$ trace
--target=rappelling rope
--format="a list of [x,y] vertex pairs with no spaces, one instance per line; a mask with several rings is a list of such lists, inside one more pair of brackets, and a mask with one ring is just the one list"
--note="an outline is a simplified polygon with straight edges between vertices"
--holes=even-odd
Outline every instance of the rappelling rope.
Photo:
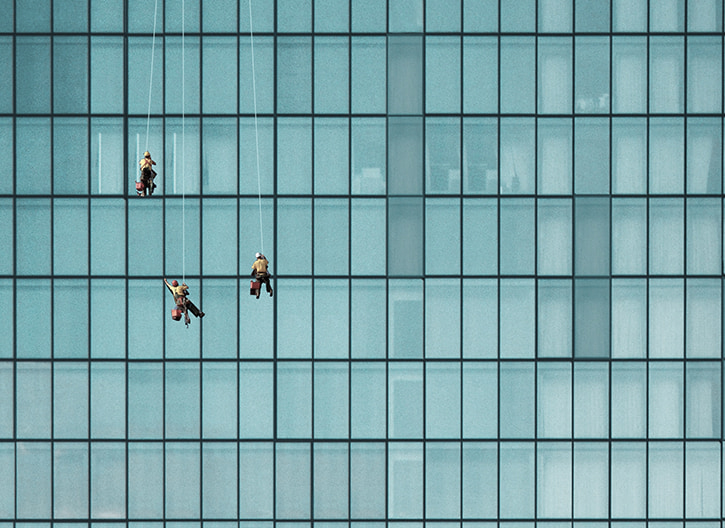
[[252,79],[253,97],[254,119],[255,135],[256,157],[256,165],[258,188],[259,220],[260,230],[260,251],[264,254],[264,239],[263,234],[262,211],[261,186],[260,165],[258,124],[257,109],[256,84],[256,74],[255,70],[253,22],[252,17],[252,0],[248,0],[250,29],[251,60],[252,64]]
[[155,48],[156,28],[157,14],[158,0],[155,0],[153,24],[152,42],[151,61],[150,78],[149,82],[148,101],[147,121],[146,130],[146,134],[145,151],[148,151],[149,133],[151,106],[152,95],[154,62]]
[[181,35],[182,63],[182,151],[182,236],[182,283],[185,283],[185,50],[184,46],[185,34],[185,1],[182,0],[182,20]]

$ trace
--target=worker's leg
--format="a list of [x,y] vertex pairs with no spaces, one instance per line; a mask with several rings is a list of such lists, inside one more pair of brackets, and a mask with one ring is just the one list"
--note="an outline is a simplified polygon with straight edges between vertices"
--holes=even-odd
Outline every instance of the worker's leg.
[[187,300],[187,307],[190,312],[196,317],[203,317],[204,313],[199,310],[191,301]]

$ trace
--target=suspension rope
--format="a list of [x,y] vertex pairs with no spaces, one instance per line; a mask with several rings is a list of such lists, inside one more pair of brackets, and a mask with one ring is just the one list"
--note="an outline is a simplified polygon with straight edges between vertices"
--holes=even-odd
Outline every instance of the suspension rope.
[[155,0],[154,10],[153,27],[152,39],[151,62],[148,97],[148,108],[147,115],[146,134],[145,151],[148,151],[149,133],[151,106],[152,95],[153,79],[154,62],[155,48],[156,28],[157,14],[158,0]]
[[261,184],[260,166],[258,122],[257,111],[256,80],[254,48],[253,20],[252,13],[252,0],[248,0],[250,29],[251,60],[252,64],[252,80],[253,96],[254,118],[255,135],[256,157],[256,167],[258,187],[259,220],[260,230],[260,251],[264,254],[264,239],[263,234],[262,211]]
[[184,45],[185,41],[185,0],[182,0],[182,22],[181,35],[182,65],[182,131],[182,178],[182,283],[185,283],[185,165],[185,78],[185,49]]

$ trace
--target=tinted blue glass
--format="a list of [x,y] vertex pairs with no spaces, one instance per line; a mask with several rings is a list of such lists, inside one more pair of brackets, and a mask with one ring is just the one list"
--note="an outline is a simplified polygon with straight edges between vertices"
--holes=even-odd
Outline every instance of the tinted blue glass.
[[[580,362],[574,364],[574,436],[580,438],[606,438],[608,434],[609,420],[609,369],[605,364]],[[606,517],[606,506],[604,510]]]
[[45,32],[50,31],[51,4],[50,0],[41,0],[37,1],[31,0],[16,0],[16,8],[19,15],[16,20],[16,25],[15,27],[18,32]]
[[237,85],[239,77],[237,59],[237,37],[207,37],[203,39],[202,58],[203,63],[214,65],[210,68],[203,68],[202,87],[202,110],[207,113],[220,113],[227,114],[236,113],[239,98],[237,92]]
[[501,516],[505,518],[533,517],[534,513],[535,483],[535,459],[533,443],[514,442],[502,444],[500,450],[500,480],[499,489],[501,509]]
[[205,516],[216,518],[232,518],[236,516],[237,510],[237,488],[228,484],[237,480],[237,445],[233,443],[214,442],[202,444],[202,455],[201,470],[203,475],[202,488],[202,510]]
[[[198,119],[179,119],[167,118],[165,122],[165,150],[168,154],[164,167],[156,167],[157,172],[163,175],[161,181],[164,185],[162,189],[165,194],[184,195],[200,193],[201,173],[198,169],[200,165],[200,124]],[[143,152],[139,144],[139,160]],[[158,152],[160,159],[164,159],[163,152]],[[138,170],[136,165],[134,171]]]
[[386,372],[385,365],[380,363],[353,362],[350,369],[350,402],[351,438],[383,438],[386,433]]
[[162,225],[163,219],[162,203],[144,203],[130,202],[128,210],[128,237],[133,243],[128,254],[130,275],[136,275],[161,274],[163,258],[163,231],[159,229],[149,229],[148,226]]
[[644,0],[612,0],[613,31],[647,31],[647,23],[648,15],[647,11],[649,3]]
[[402,442],[389,445],[388,454],[388,515],[398,518],[409,519],[421,518],[423,514],[424,479],[423,462],[423,443]]
[[235,274],[238,268],[237,259],[237,213],[235,200],[215,199],[204,199],[202,203],[203,210],[208,213],[203,217],[202,232],[202,267],[204,273],[217,275],[222,274]]
[[96,32],[119,32],[123,30],[124,12],[124,4],[123,0],[91,0],[90,4],[91,10],[91,31]]
[[553,199],[549,200],[539,200],[537,204],[537,267],[539,273],[557,275],[570,274],[572,269],[572,202],[568,199]]
[[310,357],[312,353],[312,281],[308,279],[294,279],[292,280],[283,280],[281,286],[278,280],[278,298],[282,299],[278,304],[278,312],[277,321],[286,331],[278,334],[278,348],[277,352],[280,357]]
[[502,3],[500,9],[501,31],[506,32],[531,32],[535,31],[536,23],[536,0],[518,0],[520,1]]
[[388,302],[388,324],[390,328],[390,332],[388,344],[389,356],[397,358],[419,358],[423,356],[423,286],[421,281],[400,279],[389,283]]
[[451,279],[428,279],[426,283],[425,294],[425,357],[438,357],[455,358],[460,357],[460,334],[459,330],[461,325],[460,310],[460,281],[456,278]]
[[274,51],[273,40],[269,37],[258,37],[254,36],[253,42],[246,38],[240,38],[239,47],[239,98],[240,112],[253,113],[255,109],[255,96],[257,112],[271,113],[274,108]]
[[51,365],[47,362],[30,363],[22,362],[16,365],[15,373],[16,437],[21,438],[48,438],[51,434]]
[[[0,403],[0,438],[5,439],[13,438],[14,418],[14,406],[15,408],[14,396],[4,398]],[[7,388],[9,394],[15,394],[14,375],[14,366],[9,362],[4,362],[0,364],[0,379],[3,387]],[[0,489],[4,489],[4,481],[0,478]],[[5,505],[0,501],[0,511],[4,511]],[[0,450],[0,461],[4,456]],[[58,404],[62,403],[59,397]]]
[[[163,2],[160,3],[156,1],[153,3],[142,0],[128,0],[127,4],[128,16],[129,21],[134,21],[129,28],[129,32],[138,32],[151,33],[155,29],[158,33],[163,32],[163,21],[162,17],[163,11]],[[207,0],[212,2],[215,0]],[[184,6],[188,8],[192,6]]]
[[53,269],[55,274],[67,275],[84,274],[88,273],[88,237],[83,235],[86,231],[88,222],[88,202],[72,199],[54,199],[53,204]]
[[88,445],[79,443],[63,443],[54,445],[53,452],[53,486],[54,508],[53,514],[55,518],[74,518],[87,517],[89,509],[88,478],[89,462]]
[[17,118],[16,123],[15,154],[18,167],[26,161],[32,160],[32,170],[29,163],[28,170],[36,174],[36,177],[30,177],[30,174],[25,174],[16,178],[16,192],[23,194],[46,194],[50,192],[50,183],[51,133],[50,118]]
[[128,369],[128,433],[130,438],[161,438],[163,434],[163,368],[161,363],[130,363]]
[[244,8],[245,13],[248,11],[247,6],[242,3],[231,0],[205,0],[202,4],[202,11],[201,15],[203,24],[202,31],[207,32],[235,32],[237,28],[237,18],[238,12]]
[[458,276],[461,270],[460,261],[460,202],[456,199],[438,199],[428,198],[425,204],[425,248],[426,256],[425,269],[427,274],[450,275]]
[[[653,113],[678,113],[684,111],[684,90],[685,86],[684,69],[684,43],[682,37],[651,37],[649,51],[649,110]],[[651,19],[652,29],[654,29],[654,23]]]
[[311,189],[312,173],[312,122],[305,118],[282,118],[277,120],[277,143],[279,147],[277,153],[277,176],[278,192],[285,194],[309,193]]
[[91,201],[91,272],[95,274],[117,275],[123,273],[125,269],[125,244],[126,238],[125,234],[126,214],[124,201],[119,200],[100,199]]
[[125,483],[126,477],[125,454],[125,443],[102,443],[100,444],[91,444],[91,450],[90,463],[91,467],[90,476],[91,501],[90,516],[97,517],[102,514],[110,518],[120,518],[125,516],[126,490]]
[[284,438],[309,438],[311,434],[312,418],[311,414],[312,382],[311,364],[301,362],[290,362],[279,365],[277,369],[277,434]]
[[347,438],[349,427],[349,406],[348,389],[349,385],[348,370],[348,362],[328,362],[314,365],[314,420],[313,425],[315,438]]
[[314,42],[314,48],[313,52],[314,58],[314,113],[346,113],[349,109],[349,47],[347,38],[335,37],[315,37]]
[[280,0],[277,4],[277,31],[282,32],[308,32],[311,30],[312,18],[312,0]]
[[604,118],[579,118],[574,120],[574,142],[575,146],[574,161],[574,184],[575,192],[579,194],[607,194],[610,190],[610,169],[609,162],[610,158],[609,131],[608,120]]
[[[461,46],[460,39],[456,37],[436,37],[428,36],[425,41],[425,74],[426,112],[439,113],[459,112],[461,108]],[[456,11],[449,8],[447,12]]]
[[320,279],[315,281],[315,297],[313,318],[314,342],[313,348],[315,357],[320,358],[347,358],[349,354],[349,323],[345,316],[349,311],[349,304],[348,281],[344,279]]
[[689,443],[685,445],[685,516],[709,517],[719,509],[721,501],[718,493],[716,493],[719,482],[715,473],[707,469],[721,466],[721,457],[717,443]]
[[95,113],[121,113],[123,109],[123,70],[123,41],[121,37],[91,37],[91,111]]
[[647,487],[646,481],[647,477],[646,454],[646,444],[643,442],[633,443],[620,443],[612,445],[611,466],[611,484],[612,492],[611,503],[612,517],[619,518],[641,517],[645,514]]
[[[501,37],[500,42],[500,112],[505,113],[516,113],[533,112],[535,105],[535,42],[533,38],[525,37]],[[515,32],[522,30],[521,21],[517,21]],[[527,2],[517,2],[505,5],[522,5]]]
[[721,281],[717,279],[687,279],[686,286],[686,316],[687,346],[686,353],[687,357],[720,357],[720,347],[719,338],[722,328],[722,321],[718,314],[721,304]]
[[684,6],[685,2],[682,0],[667,0],[650,6],[649,12],[650,20],[650,31],[654,32],[675,31],[682,31],[684,27],[684,21],[685,15]]
[[165,432],[167,438],[198,438],[200,430],[200,385],[201,381],[199,369],[199,365],[191,363],[175,363],[166,366],[165,373]]
[[56,279],[53,284],[53,291],[54,299],[62,300],[63,305],[68,308],[53,311],[53,351],[54,357],[87,357],[89,341],[88,335],[89,319],[89,296],[87,280],[69,280]]
[[132,518],[162,518],[163,506],[163,443],[139,443],[135,442],[128,445],[128,515]]
[[174,518],[198,518],[200,514],[200,445],[192,443],[179,443],[166,443],[165,460],[165,472],[166,492],[164,496],[165,506],[165,515]]
[[53,192],[67,194],[84,194],[88,192],[89,174],[87,170],[78,170],[78,162],[87,167],[89,144],[88,140],[89,136],[88,120],[84,118],[57,118],[53,119],[53,162]]
[[535,148],[535,123],[533,119],[518,119],[502,119],[500,126],[500,166],[499,189],[501,193],[510,194],[533,194],[535,190],[535,158],[534,154]]
[[163,106],[164,73],[162,68],[141,67],[143,65],[162,64],[164,53],[163,41],[154,40],[148,37],[133,37],[128,39],[128,112],[136,114],[146,114],[150,111],[155,114],[161,113]]
[[91,438],[123,438],[126,430],[126,414],[125,410],[126,392],[126,375],[124,365],[116,363],[91,363],[90,378]]
[[385,193],[387,168],[386,151],[386,124],[384,119],[379,118],[361,119],[352,119],[351,138],[351,158],[352,194],[380,194]]
[[487,362],[467,362],[462,365],[462,413],[463,427],[462,432],[464,438],[496,438],[498,429],[498,407],[486,403],[496,400],[498,392],[498,373],[496,364]]
[[671,199],[662,198],[651,200],[649,211],[649,273],[658,274],[682,273],[684,269],[684,220],[685,209],[683,201],[675,198]]
[[[239,124],[239,149],[240,155],[239,166],[240,192],[250,194],[260,193],[270,194],[274,187],[274,127],[272,119],[259,119],[255,125],[254,120],[241,118]],[[259,157],[257,157],[257,148],[259,148]]]
[[610,287],[608,279],[576,279],[574,285],[574,357],[610,357]]
[[165,273],[169,280],[177,279],[185,272],[191,274],[199,274],[200,238],[200,201],[196,199],[186,199],[180,200],[165,200],[165,207]]
[[124,326],[118,324],[112,314],[126,312],[126,285],[123,279],[109,279],[107,280],[91,280],[91,304],[90,308],[91,320],[91,357],[110,357],[121,358],[125,357],[126,339],[126,332]]
[[16,284],[16,297],[15,320],[17,340],[16,347],[16,357],[50,357],[51,347],[51,319],[50,312],[47,308],[51,292],[50,284],[46,281],[28,279],[24,280],[19,279]]
[[423,380],[424,372],[422,362],[393,362],[388,365],[388,433],[391,438],[421,438],[423,434],[424,408]]
[[419,32],[423,30],[423,20],[424,16],[423,9],[423,2],[420,0],[390,0],[388,10],[388,30],[392,32]]
[[312,232],[311,219],[311,201],[306,199],[285,199],[278,202],[277,232],[278,236],[277,246],[279,251],[277,269],[279,273],[308,273],[311,269],[311,238]]
[[388,38],[387,65],[388,114],[420,114],[423,109],[423,38],[414,36],[393,36]]
[[388,180],[389,184],[388,191],[393,194],[418,194],[422,192],[424,171],[423,162],[423,120],[416,117],[388,118],[388,160],[389,166]]
[[537,438],[567,438],[571,436],[572,428],[572,383],[571,364],[560,362],[543,363],[538,366],[536,380],[537,400]]
[[[176,2],[165,2],[165,6],[164,10],[165,16],[165,27],[167,32],[181,32],[183,23],[183,27],[186,32],[198,32],[200,28],[200,0],[184,0],[184,2],[174,3]],[[157,31],[160,26],[160,21],[157,19]]]
[[602,443],[574,443],[574,516],[600,518],[606,518],[608,514],[609,491],[608,493],[609,467],[608,445]]
[[425,477],[425,513],[427,517],[442,518],[455,518],[460,516],[461,502],[461,448],[459,444],[453,443],[427,443],[425,457],[426,462]]
[[[461,368],[459,364],[442,363],[430,363],[426,365],[425,373],[426,379],[425,396],[426,438],[460,438],[461,434]],[[444,515],[437,515],[438,518]]]
[[277,43],[277,70],[276,74],[277,86],[277,111],[284,113],[310,113],[312,100],[312,72],[311,57],[312,49],[310,37],[279,37]]
[[719,235],[719,227],[722,223],[722,213],[718,200],[709,198],[689,198],[686,203],[687,227],[686,235],[687,239],[686,252],[687,274],[697,274],[720,275],[722,260],[722,239]]
[[611,204],[608,198],[588,197],[577,197],[574,203],[575,226],[574,239],[575,254],[574,259],[574,270],[577,275],[608,275],[610,268],[610,226]]
[[88,29],[88,6],[89,0],[69,0],[63,3],[53,3],[53,31],[68,32],[78,32],[85,33]]
[[498,109],[498,39],[491,37],[464,37],[463,44],[463,110],[467,113],[479,112],[484,113],[495,113]]
[[14,0],[0,0],[0,8],[6,15],[0,23],[0,27],[3,32],[10,32],[13,30],[15,9],[14,8]]
[[647,329],[646,294],[646,283],[644,279],[635,279],[627,280],[612,280],[612,357],[645,357]]
[[388,205],[388,272],[392,275],[410,275],[421,274],[423,267],[423,203],[421,199],[415,198],[390,198]]
[[538,281],[537,300],[537,312],[538,320],[547,324],[539,324],[537,328],[537,357],[572,357],[572,317],[573,301],[571,280],[566,280],[542,280]]
[[498,208],[496,200],[486,199],[466,199],[463,203],[463,272],[469,274],[489,274],[496,273],[498,258]]
[[60,113],[86,113],[88,108],[88,40],[83,37],[55,37],[53,41],[53,111]]
[[310,516],[311,469],[310,464],[310,445],[290,443],[292,444],[276,444],[276,451],[275,480],[276,486],[275,514],[279,518],[306,518]]
[[663,442],[650,444],[648,454],[648,502],[649,510],[653,515],[672,517],[679,517],[683,515],[683,504],[681,499],[683,495],[684,451],[681,443]]
[[426,31],[430,32],[449,31],[460,31],[461,23],[461,2],[447,2],[444,0],[428,0],[425,4],[425,15]]
[[687,165],[686,176],[688,193],[697,193],[718,194],[722,188],[721,137],[721,131],[719,126],[719,119],[699,118],[689,118],[687,122],[687,143],[686,148],[687,156],[686,161]]
[[[164,42],[164,74],[166,82],[165,93],[163,101],[166,112],[177,113],[195,113],[199,111],[200,99],[200,42],[198,37],[185,36],[183,42],[180,37],[166,36]],[[149,60],[142,57],[143,63]],[[147,50],[148,58],[151,50]],[[148,90],[148,83],[144,89]]]
[[573,4],[572,0],[538,0],[538,30],[541,32],[570,32],[572,28],[573,8]]
[[539,517],[566,517],[571,515],[572,501],[572,465],[571,444],[556,442],[549,442],[538,445],[536,455],[536,512]]
[[387,10],[385,0],[350,0],[352,16],[352,31],[357,32],[362,32],[366,31],[373,32],[386,32]]
[[[125,168],[123,154],[123,122],[119,119],[97,118],[91,120],[91,146],[90,181],[92,194],[115,194],[123,192]],[[75,187],[78,191],[85,192],[84,188]]]
[[[0,118],[0,153],[5,159],[9,160],[13,159],[14,143],[13,124],[11,118]],[[11,162],[0,170],[0,191],[4,194],[11,194],[14,183],[14,166]]]
[[696,3],[689,3],[687,6],[687,21],[688,31],[720,31],[722,27],[723,5],[722,0],[707,0],[707,1]]
[[[164,318],[167,313],[164,308],[164,295],[168,294],[162,290],[166,289],[160,280],[134,280],[128,282],[128,304],[133,310],[134,315],[129,318],[130,323],[141,328],[163,328]],[[130,332],[128,337],[129,357],[148,358],[161,358],[163,353],[163,332],[150,333],[146,332]]]
[[351,108],[354,113],[384,113],[386,106],[386,44],[384,39],[380,37],[351,37],[350,63],[351,73]]
[[612,98],[612,110],[619,113],[642,112],[646,111],[647,97],[647,40],[642,37],[613,37],[612,42],[612,67],[611,76],[613,89]]
[[[231,299],[230,294],[235,284],[227,279],[219,280],[211,280],[205,279],[193,296],[198,299],[197,306],[206,313],[215,314],[214,318],[204,319],[204,331],[202,335],[202,353],[204,357],[225,358],[234,358],[237,354],[237,333],[235,328],[238,323],[238,313],[234,310],[229,308]],[[239,295],[246,293],[243,289],[239,289]],[[247,286],[243,280],[242,286]]]
[[534,376],[533,365],[526,363],[502,363],[500,369],[500,380],[499,384],[500,390],[500,434],[502,438],[525,438],[533,436],[534,426]]
[[[8,358],[13,356],[14,344],[14,336],[13,329],[15,325],[14,317],[6,317],[0,324],[0,358]],[[14,291],[12,281],[8,279],[0,280],[0,293],[10,306],[14,302]]]
[[572,108],[572,60],[573,52],[571,38],[550,37],[538,39],[538,112],[543,113],[570,113]]
[[202,365],[202,430],[204,438],[235,438],[237,431],[237,364],[230,362],[216,362]]
[[274,510],[274,448],[272,443],[245,443],[240,444],[239,455],[239,471],[240,487],[239,502],[240,516],[248,518],[272,518]]
[[[352,443],[350,449],[350,510],[352,519],[381,518],[385,516],[385,481],[386,477],[385,466],[386,457],[385,444],[381,443]],[[353,523],[353,526],[365,526],[361,523]],[[370,523],[371,528],[375,523]]]
[[331,118],[329,119],[316,119],[314,125],[314,188],[318,191],[327,194],[345,194],[349,192],[350,179],[349,144],[349,133],[348,120],[340,118]]
[[382,258],[370,249],[384,243],[386,230],[385,225],[386,216],[385,203],[381,200],[360,199],[352,201],[351,218],[351,266],[353,275],[382,275],[385,271],[385,263]]
[[610,0],[575,0],[574,5],[574,9],[576,14],[575,25],[576,32],[608,32],[610,19]]
[[496,515],[498,499],[498,460],[497,445],[489,443],[465,442],[462,448],[462,495],[463,515],[467,517],[492,517]]
[[496,280],[464,279],[463,296],[463,355],[470,358],[485,357],[491,358],[497,356],[498,338],[498,303],[497,294],[498,290]]
[[535,235],[534,201],[526,199],[507,199],[501,201],[500,220],[500,248],[501,254],[500,259],[501,273],[511,274],[533,273],[535,257],[534,245]]
[[273,433],[274,383],[274,372],[272,363],[247,363],[239,372],[239,419],[240,437],[245,438],[271,438]]
[[611,163],[612,177],[612,193],[619,194],[631,193],[636,194],[642,194],[646,193],[647,179],[647,126],[644,118],[635,118],[613,119],[611,129],[611,138],[612,159]]
[[351,333],[352,345],[351,356],[360,358],[385,357],[386,353],[386,341],[380,329],[385,327],[386,313],[385,307],[386,301],[386,285],[383,281],[361,280],[353,280],[351,286]]
[[[326,443],[317,443],[314,447],[313,458],[314,462],[313,471],[314,476],[313,489],[314,500],[313,505],[313,514],[318,518],[339,518],[347,516],[348,508],[348,449],[346,444]],[[330,523],[330,528],[334,528],[336,523]],[[324,527],[326,523],[322,523]]]
[[50,270],[51,250],[50,239],[51,219],[51,201],[44,199],[17,199],[16,204],[16,225],[24,227],[16,230],[15,244],[16,248],[16,272],[25,275],[49,274]]
[[15,464],[16,471],[15,488],[16,515],[31,519],[49,518],[51,514],[52,459],[50,443],[42,442],[34,442],[26,443],[18,442]]
[[441,118],[428,118],[426,122],[425,138],[426,146],[425,162],[426,186],[427,192],[449,194],[456,194],[460,192],[461,186],[461,168],[460,123],[459,119]]
[[721,396],[722,391],[720,373],[720,364],[707,362],[708,363],[689,363],[686,367],[686,378],[685,413],[686,419],[685,430],[688,438],[716,438],[720,436],[720,432],[722,419]]

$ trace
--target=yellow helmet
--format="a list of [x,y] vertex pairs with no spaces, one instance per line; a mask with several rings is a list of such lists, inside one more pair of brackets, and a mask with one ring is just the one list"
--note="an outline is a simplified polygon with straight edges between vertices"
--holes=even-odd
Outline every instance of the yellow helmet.
[[150,156],[150,154],[147,150],[145,153],[144,151],[144,156],[145,158],[149,158]]

